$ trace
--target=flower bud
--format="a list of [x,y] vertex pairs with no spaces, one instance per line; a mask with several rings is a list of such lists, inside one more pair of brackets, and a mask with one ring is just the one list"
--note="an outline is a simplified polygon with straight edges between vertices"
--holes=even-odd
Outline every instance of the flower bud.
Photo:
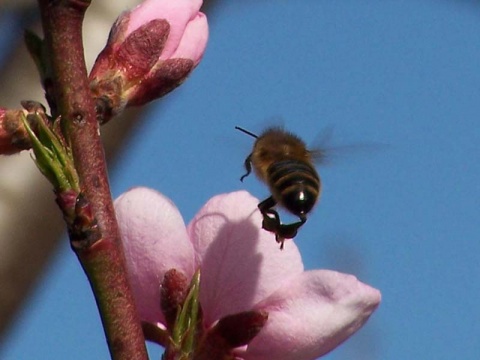
[[31,143],[28,134],[22,121],[22,118],[26,119],[27,111],[19,109],[12,110],[4,108],[0,108],[0,154],[5,155],[9,155],[31,148]]
[[169,92],[182,83],[202,58],[208,38],[208,25],[205,15],[200,12],[201,0],[147,0],[135,8],[122,14],[112,27],[107,44],[98,57],[90,74],[91,88],[96,99],[102,123],[108,121],[110,117],[122,111],[125,106],[142,105]]
[[92,208],[92,206],[84,194],[80,193],[76,198],[75,211],[72,224],[70,225],[68,219],[67,221],[68,229],[72,247],[79,249],[85,249],[101,238],[98,223]]
[[70,189],[56,193],[56,202],[64,214],[64,218],[69,225],[73,223],[73,219],[75,215],[75,208],[77,203],[77,199],[79,194],[77,190]]
[[179,309],[182,307],[186,297],[189,285],[189,280],[182,272],[176,269],[170,269],[165,274],[161,285],[160,298],[162,311],[167,322],[167,328],[171,329],[174,327]]

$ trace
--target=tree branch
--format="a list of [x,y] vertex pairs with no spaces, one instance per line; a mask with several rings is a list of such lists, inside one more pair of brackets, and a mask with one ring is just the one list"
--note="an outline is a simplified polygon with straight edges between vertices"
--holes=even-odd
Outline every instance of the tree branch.
[[96,298],[112,358],[121,360],[134,359],[148,359],[145,344],[140,324],[128,282],[118,228],[115,217],[110,191],[103,148],[100,139],[94,101],[91,96],[84,59],[82,40],[82,26],[84,14],[90,3],[88,0],[39,0],[45,38],[46,52],[49,57],[51,79],[46,79],[45,86],[53,117],[61,116],[62,129],[72,148],[76,169],[80,178],[81,193],[91,207],[96,226],[98,226],[100,237],[96,242],[72,246],[76,253],[88,277]]

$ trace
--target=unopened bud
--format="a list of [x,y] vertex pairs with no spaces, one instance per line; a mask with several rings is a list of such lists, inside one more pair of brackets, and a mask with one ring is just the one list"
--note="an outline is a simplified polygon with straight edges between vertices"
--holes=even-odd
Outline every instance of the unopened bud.
[[183,273],[176,269],[170,269],[165,274],[161,285],[160,294],[161,308],[166,320],[168,329],[173,329],[178,312],[183,305],[188,291],[189,284],[189,280]]
[[91,88],[97,100],[97,109],[101,111],[100,122],[106,122],[112,116],[122,111],[125,106],[142,105],[169,92],[181,84],[200,61],[203,55],[208,37],[208,25],[205,15],[199,11],[202,2],[198,0],[146,0],[134,9],[124,13],[118,18],[112,29],[106,46],[98,57],[90,74]]
[[90,246],[101,238],[101,236],[97,221],[90,202],[81,192],[76,199],[74,216],[72,225],[68,227],[72,247],[79,249],[84,249]]
[[73,224],[74,214],[75,216],[75,210],[77,202],[78,192],[72,189],[68,189],[68,190],[60,192],[56,194],[56,201],[58,205],[62,211],[64,215],[64,219],[66,220],[67,224]]
[[31,148],[31,143],[27,131],[23,123],[22,119],[25,119],[27,115],[27,111],[19,109],[12,110],[4,108],[0,108],[0,154],[9,155]]

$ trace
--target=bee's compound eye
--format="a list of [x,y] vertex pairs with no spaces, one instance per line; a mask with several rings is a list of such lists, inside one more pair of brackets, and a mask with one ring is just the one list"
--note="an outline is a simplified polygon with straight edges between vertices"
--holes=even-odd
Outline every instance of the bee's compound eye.
[[298,216],[303,215],[309,213],[315,204],[316,200],[316,195],[309,191],[304,189],[305,190],[292,191],[287,194],[284,194],[283,200],[284,204],[283,204],[289,211]]

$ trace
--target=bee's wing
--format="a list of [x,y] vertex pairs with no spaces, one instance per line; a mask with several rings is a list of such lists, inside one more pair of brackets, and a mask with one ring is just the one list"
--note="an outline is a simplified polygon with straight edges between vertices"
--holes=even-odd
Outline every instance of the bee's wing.
[[309,149],[309,152],[313,161],[319,165],[330,165],[339,161],[343,161],[346,158],[355,157],[359,155],[372,155],[388,148],[390,145],[374,142],[359,142],[342,145],[333,144],[332,137],[333,139],[333,126],[330,125],[323,129],[315,138],[313,147]]
[[320,165],[327,165],[330,161],[331,159],[328,153],[328,150],[324,149],[317,148],[309,149],[309,153],[313,162]]
[[355,144],[334,146],[321,149],[315,148],[309,150],[312,160],[317,164],[323,166],[329,166],[344,161],[349,158],[355,158],[359,156],[369,155],[373,155],[379,152],[387,149],[390,145],[378,143],[357,143]]

